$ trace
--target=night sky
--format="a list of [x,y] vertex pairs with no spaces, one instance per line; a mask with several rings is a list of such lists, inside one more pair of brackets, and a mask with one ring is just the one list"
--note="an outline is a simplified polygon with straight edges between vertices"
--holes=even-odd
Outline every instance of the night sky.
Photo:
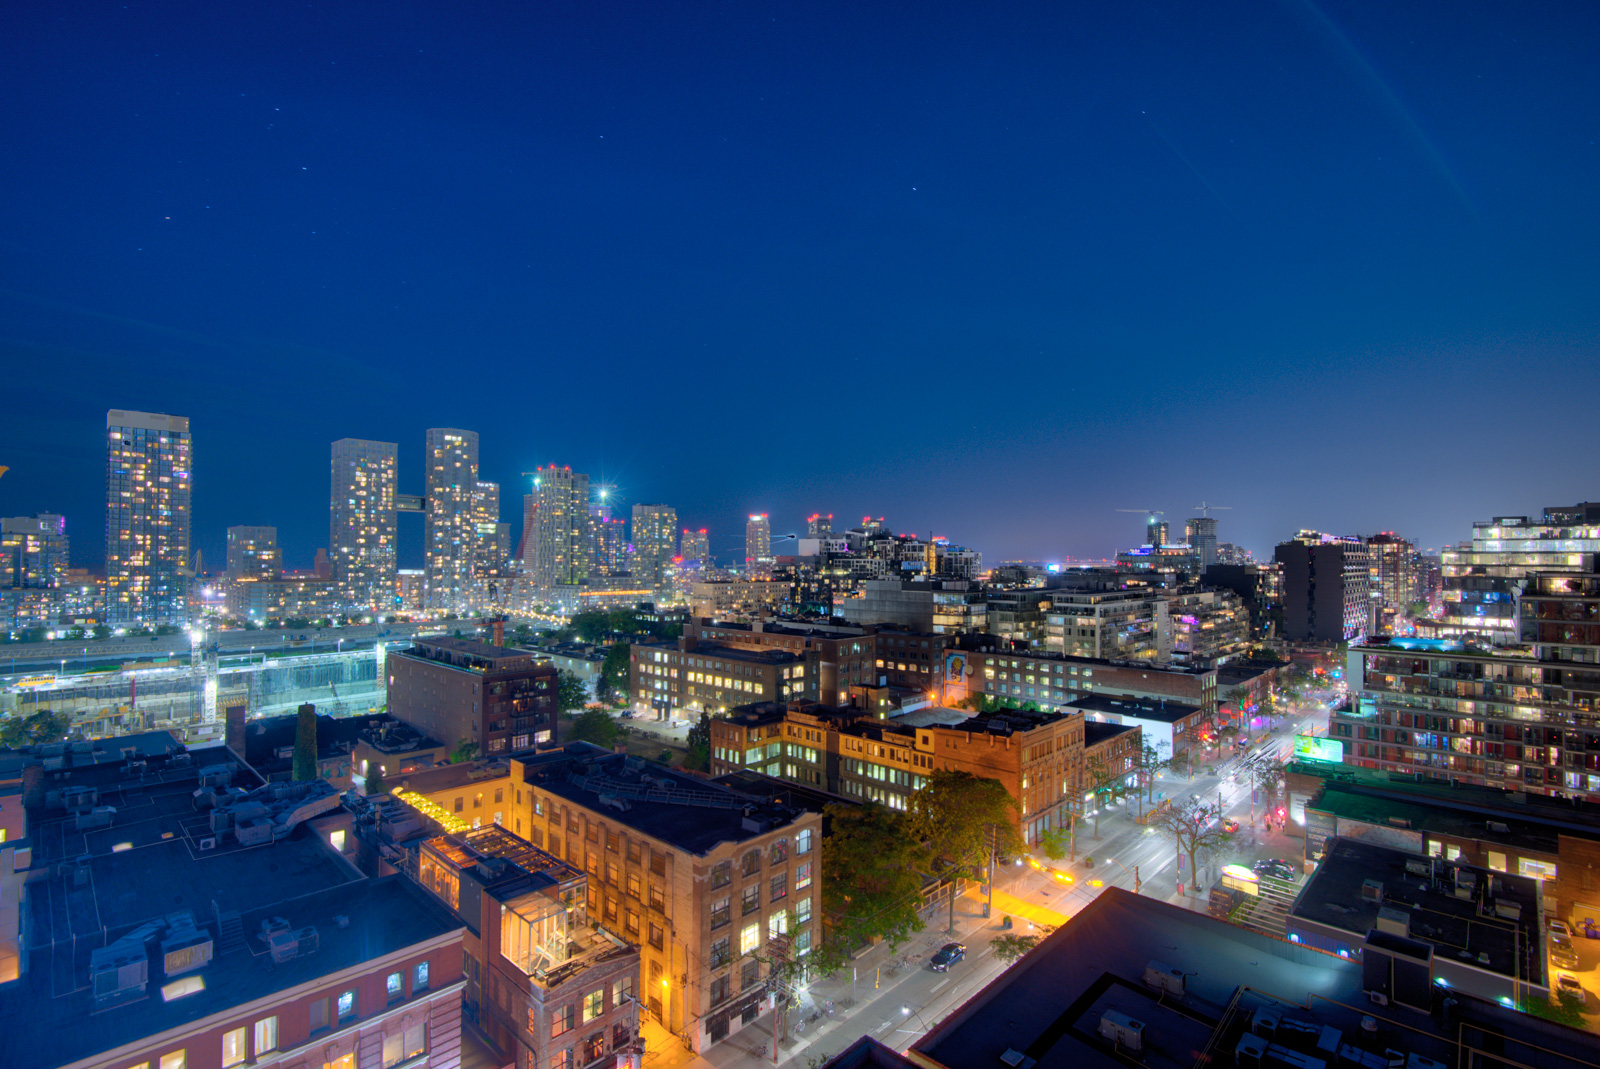
[[[327,536],[329,442],[344,435],[400,442],[402,492],[421,492],[424,429],[451,425],[481,432],[485,476],[503,484],[505,520],[520,523],[521,472],[554,461],[613,484],[621,500],[673,503],[685,524],[711,527],[714,553],[741,556],[744,513],[769,510],[777,534],[800,529],[808,512],[885,515],[895,530],[940,533],[998,559],[1101,556],[1142,538],[1142,519],[1112,509],[1162,507],[1176,527],[1202,498],[1223,504],[1218,537],[1264,551],[1302,525],[1353,533],[1393,528],[1433,547],[1466,537],[1471,520],[1597,497],[1595,396],[1599,377],[1600,9],[1591,3],[785,3],[247,4],[207,2],[11,4],[0,37],[0,205],[1,515],[67,512],[77,565],[101,563],[104,411],[115,406],[190,415],[196,443],[195,542],[218,567],[227,524],[277,524],[290,567],[306,567]],[[406,524],[404,565],[419,564],[420,530]]]

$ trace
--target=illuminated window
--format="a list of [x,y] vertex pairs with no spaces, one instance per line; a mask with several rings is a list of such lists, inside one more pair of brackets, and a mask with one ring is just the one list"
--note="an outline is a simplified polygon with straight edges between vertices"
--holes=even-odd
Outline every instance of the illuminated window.
[[551,1038],[559,1037],[572,1029],[574,1025],[575,1013],[575,1006],[567,1005],[553,1010],[551,1017]]
[[413,983],[413,994],[427,990],[429,983],[429,962],[423,961],[416,966]]
[[278,1019],[275,1015],[256,1022],[254,1028],[254,1053],[257,1058],[264,1054],[277,1050],[278,1044]]
[[603,986],[588,993],[582,999],[582,1019],[585,1024],[605,1014],[605,992]]
[[740,938],[740,955],[748,954],[759,948],[760,942],[760,925],[759,922],[745,926],[741,931]]
[[337,1001],[337,1019],[342,1022],[354,1017],[356,1011],[356,992],[352,989],[339,994]]
[[397,971],[386,975],[386,993],[389,1001],[394,1001],[403,997],[403,974]]
[[162,1055],[159,1060],[159,1069],[186,1069],[186,1050],[181,1049]]
[[223,1069],[242,1064],[248,1059],[249,1054],[247,1048],[247,1028],[242,1027],[225,1032],[222,1037],[222,1063]]

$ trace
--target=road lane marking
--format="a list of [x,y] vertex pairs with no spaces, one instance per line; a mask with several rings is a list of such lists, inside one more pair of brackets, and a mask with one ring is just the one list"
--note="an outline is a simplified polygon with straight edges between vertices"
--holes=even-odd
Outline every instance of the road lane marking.
[[932,987],[931,991],[936,992],[951,982],[951,978],[947,978]]

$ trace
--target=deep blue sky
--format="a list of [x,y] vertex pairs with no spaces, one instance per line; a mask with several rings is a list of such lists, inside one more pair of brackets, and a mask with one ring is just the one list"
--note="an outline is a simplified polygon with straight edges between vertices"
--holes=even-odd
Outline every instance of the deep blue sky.
[[1392,527],[1435,546],[1464,537],[1471,519],[1600,495],[1594,469],[1600,354],[1598,12],[1593,4],[1349,3],[1064,4],[808,3],[224,4],[17,4],[0,36],[0,352],[4,365],[0,514],[66,511],[80,565],[100,562],[104,410],[119,406],[191,415],[196,439],[196,542],[216,561],[229,523],[276,523],[292,567],[327,542],[328,443],[345,435],[400,442],[403,490],[419,492],[425,427],[475,428],[516,523],[522,470],[557,461],[608,479],[626,500],[668,501],[731,555],[748,510],[769,510],[780,533],[815,509],[953,536],[993,559],[1104,555],[1142,535],[1141,520],[1113,508],[1161,506],[1177,524],[1202,497],[1224,504],[1220,536],[1262,550],[1303,525],[1357,533]]

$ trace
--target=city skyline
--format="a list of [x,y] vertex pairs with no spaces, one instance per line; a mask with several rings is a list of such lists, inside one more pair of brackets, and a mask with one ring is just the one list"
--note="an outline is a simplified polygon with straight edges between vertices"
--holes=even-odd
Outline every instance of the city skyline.
[[[615,485],[628,501],[664,501],[732,556],[744,515],[767,511],[784,534],[815,512],[886,515],[896,530],[945,533],[997,559],[1106,556],[1140,536],[1120,507],[1162,506],[1175,530],[1201,500],[1225,503],[1217,538],[1263,551],[1298,528],[1401,531],[1430,547],[1464,538],[1473,519],[1594,496],[1581,477],[1451,425],[1493,416],[1497,399],[1539,393],[1542,443],[1556,455],[1584,455],[1587,397],[1600,376],[1595,145],[1579,113],[1549,103],[1593,99],[1594,10],[1560,5],[1520,12],[1514,34],[1487,8],[1441,18],[1426,6],[1071,11],[1050,4],[927,13],[911,28],[893,8],[864,6],[700,12],[497,9],[476,20],[425,7],[391,19],[354,9],[209,9],[193,17],[68,6],[18,12],[0,71],[16,120],[0,206],[0,348],[12,373],[0,436],[0,512],[66,514],[85,564],[98,563],[95,420],[111,407],[188,415],[196,429],[195,544],[219,560],[228,525],[275,524],[289,566],[304,568],[325,537],[321,478],[329,443],[345,437],[398,442],[404,492],[420,493],[420,430],[455,425],[482,435],[483,479],[520,493],[520,472],[554,461]],[[488,370],[582,404],[544,406],[533,424],[484,405]],[[737,441],[708,472],[695,463],[709,435]],[[745,422],[764,399],[804,418]],[[416,525],[401,524],[402,559],[417,560]]]

